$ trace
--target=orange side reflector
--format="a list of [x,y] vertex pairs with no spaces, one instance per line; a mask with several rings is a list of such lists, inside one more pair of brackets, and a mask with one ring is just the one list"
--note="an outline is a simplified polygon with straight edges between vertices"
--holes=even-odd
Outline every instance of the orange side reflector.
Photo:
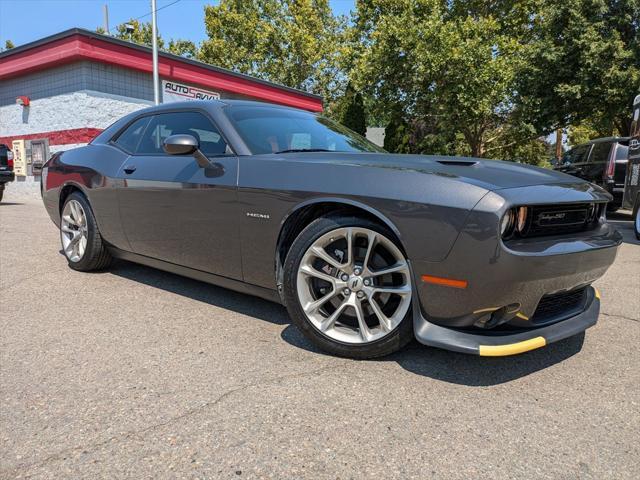
[[428,283],[462,289],[467,288],[468,282],[464,280],[458,280],[440,277],[428,275],[422,275],[422,282]]

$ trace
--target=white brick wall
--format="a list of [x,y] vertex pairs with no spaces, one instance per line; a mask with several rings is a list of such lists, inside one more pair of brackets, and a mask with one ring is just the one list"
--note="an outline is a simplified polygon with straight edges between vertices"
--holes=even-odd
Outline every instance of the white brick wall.
[[133,111],[149,106],[151,102],[131,98],[105,94],[93,91],[86,90],[31,101],[31,106],[25,107],[15,104],[0,107],[0,137],[10,136],[80,128],[105,128],[119,118]]

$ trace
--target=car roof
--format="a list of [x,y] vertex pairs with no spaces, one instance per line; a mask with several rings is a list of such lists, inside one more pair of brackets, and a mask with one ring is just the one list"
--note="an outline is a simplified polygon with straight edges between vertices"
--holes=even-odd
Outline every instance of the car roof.
[[602,138],[594,139],[587,142],[584,145],[592,144],[597,143],[602,143],[609,142],[607,143],[620,142],[627,141],[631,138],[629,137],[604,137]]
[[587,142],[572,146],[568,151],[574,150],[574,149],[601,143],[628,143],[631,137],[601,137],[603,138],[594,139]]

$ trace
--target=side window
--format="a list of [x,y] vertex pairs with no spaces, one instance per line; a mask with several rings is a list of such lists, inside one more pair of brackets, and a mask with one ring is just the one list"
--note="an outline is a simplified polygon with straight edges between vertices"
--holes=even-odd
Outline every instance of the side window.
[[570,162],[575,164],[576,163],[582,163],[587,161],[587,156],[592,145],[582,145],[584,146],[579,146],[574,149]]
[[194,136],[200,145],[200,150],[207,156],[226,154],[227,146],[218,130],[206,116],[198,112],[174,112],[155,115],[150,122],[138,147],[136,153],[161,155],[165,153],[162,147],[163,141],[171,135],[182,134],[188,134]]
[[596,143],[594,146],[590,156],[589,163],[607,163],[608,159],[612,145],[611,143],[605,143]]
[[134,153],[139,143],[145,129],[151,118],[150,116],[140,118],[135,121],[117,137],[114,143],[129,153]]

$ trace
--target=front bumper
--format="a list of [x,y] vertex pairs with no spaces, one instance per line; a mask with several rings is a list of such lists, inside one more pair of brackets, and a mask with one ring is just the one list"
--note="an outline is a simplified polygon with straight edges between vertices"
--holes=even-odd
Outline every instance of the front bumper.
[[550,325],[543,327],[501,332],[488,332],[484,334],[473,333],[452,328],[443,327],[430,322],[417,311],[414,323],[415,335],[419,342],[426,345],[464,353],[485,356],[503,356],[523,353],[575,335],[594,325],[597,321],[600,307],[600,298],[598,292],[592,287],[588,287],[588,299],[586,309],[577,315]]
[[[465,225],[446,258],[441,262],[412,261],[415,292],[414,332],[418,340],[425,344],[468,353],[504,355],[536,348],[584,330],[596,322],[599,304],[591,284],[602,276],[614,261],[623,237],[604,220],[594,229],[570,234],[528,238],[502,242],[497,227],[506,209],[520,204],[563,203],[611,200],[601,189],[591,190],[589,186],[579,185],[576,189],[547,186],[491,192],[482,199],[470,213]],[[565,306],[564,302],[576,292],[584,292],[584,303]],[[457,288],[433,283],[433,277],[460,281]],[[553,315],[545,314],[550,309],[556,309]]]

